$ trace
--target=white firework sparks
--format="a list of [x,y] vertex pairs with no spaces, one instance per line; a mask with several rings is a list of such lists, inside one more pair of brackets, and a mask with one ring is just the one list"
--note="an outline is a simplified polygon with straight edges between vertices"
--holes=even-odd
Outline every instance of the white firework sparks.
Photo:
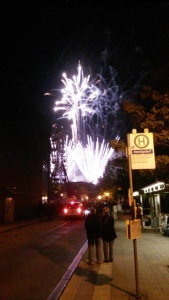
[[93,111],[92,105],[93,105],[94,100],[97,96],[98,90],[94,89],[95,88],[89,86],[89,82],[90,76],[86,77],[83,76],[83,72],[80,63],[78,66],[78,75],[76,76],[74,75],[72,80],[68,78],[64,72],[62,81],[65,87],[65,88],[61,90],[63,96],[61,100],[56,102],[56,107],[53,109],[56,110],[54,111],[65,110],[65,113],[63,113],[63,117],[67,117],[70,120],[72,120],[72,139],[75,144],[77,144],[80,139],[80,127],[81,119],[85,118],[84,117],[84,116],[91,115]]
[[114,149],[110,148],[108,143],[103,140],[101,144],[99,141],[93,142],[91,137],[87,136],[88,143],[85,148],[79,141],[75,146],[70,139],[69,143],[67,138],[66,151],[67,162],[68,178],[72,181],[80,181],[91,182],[95,184],[98,182],[98,178],[102,177],[106,166],[109,159],[111,159]]
[[66,163],[67,174],[70,181],[80,181],[91,182],[95,184],[97,183],[99,178],[102,177],[106,166],[113,154],[113,150],[105,140],[105,134],[109,135],[108,129],[112,128],[112,114],[114,119],[115,111],[118,111],[118,103],[117,98],[118,90],[117,86],[110,87],[106,88],[105,82],[101,76],[101,74],[94,82],[90,82],[90,76],[84,77],[83,75],[83,71],[80,64],[78,66],[78,74],[73,76],[73,79],[69,79],[64,73],[62,81],[65,87],[61,91],[63,96],[61,100],[57,101],[54,110],[57,111],[64,110],[62,117],[66,118],[72,121],[72,138],[67,137],[66,142],[66,153],[67,165]]

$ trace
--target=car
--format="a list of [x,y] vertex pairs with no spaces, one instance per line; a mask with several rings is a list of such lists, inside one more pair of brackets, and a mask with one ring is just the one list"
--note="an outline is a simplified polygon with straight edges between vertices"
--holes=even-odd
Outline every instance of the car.
[[74,201],[70,201],[72,202],[67,203],[65,207],[63,209],[63,213],[65,218],[69,218],[71,217],[83,219],[85,216],[85,208],[84,208],[82,203],[80,202]]

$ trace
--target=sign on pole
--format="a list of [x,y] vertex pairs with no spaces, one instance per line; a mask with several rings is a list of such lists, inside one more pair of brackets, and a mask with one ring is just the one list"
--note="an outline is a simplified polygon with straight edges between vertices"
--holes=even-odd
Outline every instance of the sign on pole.
[[155,169],[155,159],[154,148],[153,133],[149,133],[146,129],[144,133],[135,133],[134,130],[133,131],[134,133],[130,134],[130,141],[131,161],[131,168],[134,169]]
[[135,219],[133,220],[126,220],[127,237],[129,239],[135,239],[140,237],[141,235],[141,223],[140,219]]

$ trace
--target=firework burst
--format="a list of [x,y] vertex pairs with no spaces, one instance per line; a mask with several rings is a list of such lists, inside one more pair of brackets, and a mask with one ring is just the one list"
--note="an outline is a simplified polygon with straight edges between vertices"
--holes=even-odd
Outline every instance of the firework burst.
[[63,111],[61,118],[66,118],[72,122],[71,127],[71,137],[67,137],[65,147],[67,161],[66,166],[68,177],[70,181],[83,181],[97,183],[98,179],[103,176],[105,167],[113,154],[113,150],[109,145],[108,141],[112,139],[112,135],[116,133],[113,130],[113,124],[115,124],[117,114],[119,107],[119,89],[118,85],[115,85],[114,75],[108,87],[103,77],[99,74],[94,80],[90,80],[90,75],[84,77],[82,68],[79,62],[77,76],[74,75],[71,80],[64,72],[62,82],[64,87],[61,91],[62,95],[62,99],[55,102],[56,105],[54,109],[56,111]]

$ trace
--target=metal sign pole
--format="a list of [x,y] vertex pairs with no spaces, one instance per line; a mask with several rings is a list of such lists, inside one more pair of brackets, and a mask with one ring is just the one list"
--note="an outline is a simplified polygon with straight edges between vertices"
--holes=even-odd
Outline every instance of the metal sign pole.
[[[131,159],[131,155],[130,140],[130,136],[131,135],[127,134],[127,147],[128,159],[129,177],[130,188],[130,192],[132,211],[132,218],[134,221],[135,217],[135,202],[133,198],[133,183],[132,176]],[[136,298],[139,299],[141,298],[139,290],[139,282],[138,269],[138,265],[137,248],[137,242],[136,238],[134,239],[133,240],[134,255],[135,271],[136,289]]]

